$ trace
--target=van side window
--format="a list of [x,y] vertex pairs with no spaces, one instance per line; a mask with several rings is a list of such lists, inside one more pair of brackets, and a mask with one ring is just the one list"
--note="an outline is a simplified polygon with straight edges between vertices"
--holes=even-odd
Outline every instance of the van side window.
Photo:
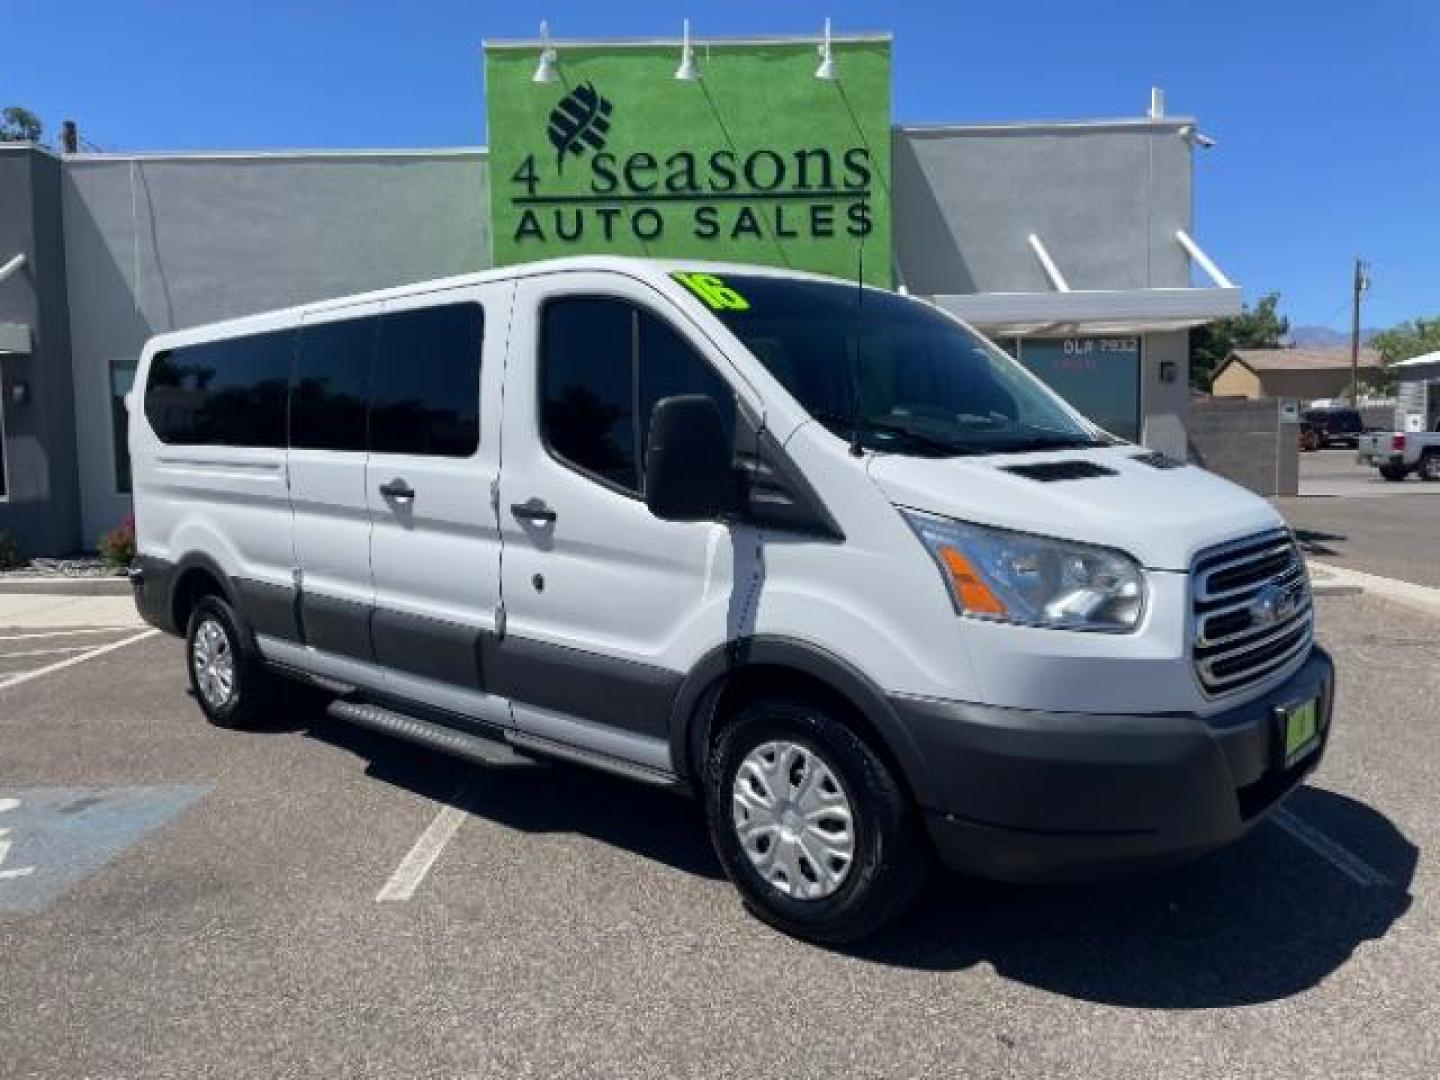
[[658,400],[678,394],[707,394],[718,402],[729,433],[734,431],[735,399],[725,382],[683,338],[662,319],[624,300],[598,297],[570,297],[547,302],[542,315],[540,370],[541,427],[544,439],[557,456],[577,468],[634,494],[643,488],[643,463],[651,413]]
[[479,304],[467,302],[388,313],[381,316],[370,416],[370,448],[372,452],[457,457],[474,455],[479,445],[480,370],[483,339],[483,313]]
[[286,445],[286,410],[294,337],[292,329],[179,347],[157,355],[152,361],[144,399],[145,415],[162,442],[174,445],[208,445],[281,448]]
[[366,451],[367,414],[378,318],[372,317],[306,325],[299,331],[295,372],[290,405],[290,429],[291,447],[360,452]]

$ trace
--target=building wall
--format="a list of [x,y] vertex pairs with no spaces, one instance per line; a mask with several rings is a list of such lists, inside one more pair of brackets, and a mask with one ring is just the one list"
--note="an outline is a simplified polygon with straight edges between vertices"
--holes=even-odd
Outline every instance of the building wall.
[[[74,417],[66,307],[66,281],[60,205],[60,163],[48,153],[30,147],[10,146],[0,151],[0,264],[21,253],[27,257],[24,267],[0,284],[0,321],[20,323],[31,327],[32,354],[0,357],[0,394],[2,398],[7,494],[0,501],[0,529],[14,534],[27,554],[67,554],[77,547],[78,498],[76,488]],[[28,387],[27,401],[14,402],[14,392],[20,383]]]
[[486,268],[489,258],[487,175],[482,151],[165,158],[73,158],[65,160],[64,210],[83,516],[81,534],[91,542],[128,512],[129,500],[117,491],[110,389],[112,362],[133,363],[147,338],[165,331],[320,299]]
[[1212,382],[1211,393],[1218,397],[1233,397],[1256,398],[1264,396],[1260,380],[1256,374],[1248,368],[1237,362],[1227,365],[1221,373]]
[[1193,463],[1227,478],[1263,496],[1290,496],[1298,493],[1298,423],[1282,423],[1279,402],[1271,399],[1249,400],[1213,399],[1196,404],[1190,413],[1189,458]]
[[1192,228],[1192,150],[1180,131],[1186,120],[1132,123],[897,129],[893,149],[895,255],[898,281],[917,295],[983,292],[1046,292],[1052,287],[1026,240],[1030,233],[1038,235],[1073,290],[1189,286],[1190,263],[1174,237],[1175,230]]
[[[1189,331],[1147,334],[1143,344],[1141,401],[1143,417],[1142,441],[1147,446],[1180,460],[1187,460],[1187,436],[1191,398],[1188,379]],[[1161,379],[1162,364],[1173,365],[1174,378],[1167,382]]]

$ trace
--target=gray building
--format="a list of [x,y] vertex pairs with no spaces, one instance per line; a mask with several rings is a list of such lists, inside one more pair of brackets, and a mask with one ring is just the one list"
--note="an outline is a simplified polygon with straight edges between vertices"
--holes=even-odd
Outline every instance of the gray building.
[[[485,268],[490,262],[486,152],[482,149],[226,154],[57,155],[30,145],[0,145],[0,523],[33,555],[88,549],[129,511],[123,401],[145,339],[156,333],[302,302]],[[893,255],[898,284],[972,320],[1109,429],[1181,458],[1186,453],[1188,328],[1239,311],[1240,293],[1191,241],[1194,120],[1151,117],[1139,120],[895,128],[893,143]]]

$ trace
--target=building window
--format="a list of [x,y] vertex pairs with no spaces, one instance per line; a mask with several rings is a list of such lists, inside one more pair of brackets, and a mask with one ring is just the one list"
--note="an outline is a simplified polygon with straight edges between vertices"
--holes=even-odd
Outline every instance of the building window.
[[112,442],[116,492],[128,496],[132,491],[131,465],[128,447],[128,416],[125,399],[132,388],[137,368],[137,362],[134,358],[112,359],[109,363],[109,373],[111,389]]
[[1074,337],[1059,339],[1022,339],[1019,357],[1021,363],[1090,420],[1112,434],[1132,442],[1139,442],[1141,435],[1141,339],[1137,337]]

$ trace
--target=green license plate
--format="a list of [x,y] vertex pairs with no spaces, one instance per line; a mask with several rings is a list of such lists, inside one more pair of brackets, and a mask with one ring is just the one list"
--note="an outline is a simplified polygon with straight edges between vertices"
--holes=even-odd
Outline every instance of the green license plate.
[[1288,709],[1284,714],[1284,764],[1288,767],[1313,749],[1319,741],[1319,714],[1318,701],[1313,699]]

